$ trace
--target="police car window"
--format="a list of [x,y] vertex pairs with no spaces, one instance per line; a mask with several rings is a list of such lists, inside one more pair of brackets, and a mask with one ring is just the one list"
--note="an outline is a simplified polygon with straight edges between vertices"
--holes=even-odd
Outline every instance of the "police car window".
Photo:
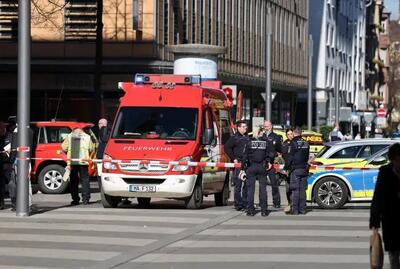
[[361,148],[361,146],[350,146],[352,147],[347,147],[340,150],[330,156],[330,158],[356,158],[358,153]]
[[319,158],[323,156],[331,147],[326,145],[315,157],[315,158]]
[[161,107],[160,107],[123,107],[118,114],[115,126],[112,132],[112,138],[159,139],[173,139],[194,140],[196,137],[198,117],[198,109],[194,108]]
[[368,146],[364,146],[364,147],[360,152],[358,158],[367,158],[373,155],[377,152],[387,147],[389,145],[366,145]]
[[71,132],[71,129],[67,127],[46,127],[47,144],[48,143],[62,143],[70,132]]

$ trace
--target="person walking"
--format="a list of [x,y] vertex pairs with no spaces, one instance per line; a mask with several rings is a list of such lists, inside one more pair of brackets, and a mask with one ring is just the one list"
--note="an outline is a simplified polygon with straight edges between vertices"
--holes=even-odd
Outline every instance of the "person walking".
[[[247,135],[248,126],[246,121],[241,120],[236,123],[236,133],[228,139],[224,146],[224,150],[225,152],[233,162],[238,163],[243,162],[243,156],[245,147],[250,139]],[[240,168],[234,168],[232,178],[234,186],[234,206],[236,210],[240,211],[245,209],[247,205],[247,187],[245,183],[239,178]]]
[[301,214],[306,214],[306,194],[308,173],[309,165],[308,167],[309,153],[310,147],[308,142],[301,137],[302,132],[300,127],[296,127],[293,131],[294,137],[292,141],[291,152],[288,156],[288,167],[290,167],[290,188],[292,192],[291,203],[292,203],[291,210],[288,214],[296,215]]
[[292,192],[290,186],[290,173],[291,169],[289,164],[290,158],[290,156],[293,150],[292,147],[292,141],[294,137],[293,130],[292,128],[288,128],[287,130],[286,128],[286,135],[287,139],[282,143],[282,156],[284,160],[284,165],[283,169],[285,176],[286,181],[285,179],[286,196],[288,203],[288,205],[284,210],[285,213],[291,211],[291,198]]
[[247,197],[247,216],[253,216],[256,214],[254,206],[255,183],[258,178],[259,184],[259,202],[261,209],[261,216],[265,217],[269,215],[267,200],[267,173],[272,168],[274,160],[274,151],[272,147],[267,141],[262,138],[262,132],[260,136],[249,141],[245,149],[243,157],[242,168],[247,178],[245,182],[246,182],[248,192]]
[[388,155],[390,163],[381,167],[380,167],[373,197],[370,210],[370,221],[369,226],[375,234],[382,225],[382,232],[385,251],[389,252],[389,257],[391,269],[400,269],[400,220],[397,213],[400,212],[400,143],[396,143],[389,147]]
[[[278,135],[277,134],[273,132],[273,128],[271,122],[269,121],[264,121],[263,128],[264,128],[264,132],[263,139],[267,141],[268,143],[272,145],[274,152],[273,158],[277,157],[278,153],[282,153],[282,136]],[[267,173],[267,178],[268,176],[271,186],[272,192],[273,204],[275,208],[280,208],[281,206],[281,199],[279,189],[279,185],[278,180],[276,174],[276,170],[273,166]]]
[[61,146],[62,150],[67,153],[68,162],[71,170],[70,173],[70,188],[72,200],[71,205],[78,205],[80,201],[79,194],[79,179],[81,180],[82,186],[82,200],[83,204],[89,204],[90,196],[90,185],[88,171],[89,159],[91,154],[95,149],[95,145],[89,135],[79,128],[76,128],[66,137]]

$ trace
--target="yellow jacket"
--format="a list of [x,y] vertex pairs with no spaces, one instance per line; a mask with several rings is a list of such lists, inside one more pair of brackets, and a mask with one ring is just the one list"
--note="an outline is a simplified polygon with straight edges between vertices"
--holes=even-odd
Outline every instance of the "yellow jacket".
[[[90,136],[83,131],[83,130],[78,128],[74,130],[66,137],[61,146],[62,150],[67,153],[68,160],[68,165],[87,165],[90,163],[85,160],[89,160],[91,155],[95,150],[95,145],[92,141]],[[79,159],[79,161],[74,159]]]

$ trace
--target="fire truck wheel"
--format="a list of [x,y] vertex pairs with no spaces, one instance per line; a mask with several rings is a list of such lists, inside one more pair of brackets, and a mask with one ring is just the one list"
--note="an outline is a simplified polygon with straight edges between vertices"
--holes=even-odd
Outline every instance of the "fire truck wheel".
[[203,200],[203,194],[202,185],[197,183],[196,184],[191,195],[186,201],[185,199],[185,204],[187,209],[198,209],[201,207]]
[[108,195],[104,193],[103,189],[101,189],[101,198],[102,204],[104,208],[116,208],[121,201],[121,197],[111,196]]
[[63,179],[63,174],[64,176],[65,169],[62,165],[56,164],[52,164],[44,167],[40,172],[38,178],[38,182],[39,188],[42,193],[49,194],[59,194],[63,193],[67,190],[69,183],[70,182],[65,182]]
[[229,195],[230,195],[229,191],[229,185],[228,181],[225,181],[222,191],[219,193],[214,194],[215,204],[217,206],[226,206],[228,205]]
[[137,197],[137,200],[139,207],[145,208],[149,207],[151,200],[151,198],[141,197]]

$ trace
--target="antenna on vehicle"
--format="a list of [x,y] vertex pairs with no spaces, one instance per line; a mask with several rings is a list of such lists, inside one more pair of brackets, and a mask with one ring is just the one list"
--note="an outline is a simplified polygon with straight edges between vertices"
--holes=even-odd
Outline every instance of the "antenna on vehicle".
[[58,98],[57,108],[56,108],[54,120],[56,121],[57,119],[59,109],[62,95],[64,90],[64,84],[63,82],[61,89],[60,94]]

